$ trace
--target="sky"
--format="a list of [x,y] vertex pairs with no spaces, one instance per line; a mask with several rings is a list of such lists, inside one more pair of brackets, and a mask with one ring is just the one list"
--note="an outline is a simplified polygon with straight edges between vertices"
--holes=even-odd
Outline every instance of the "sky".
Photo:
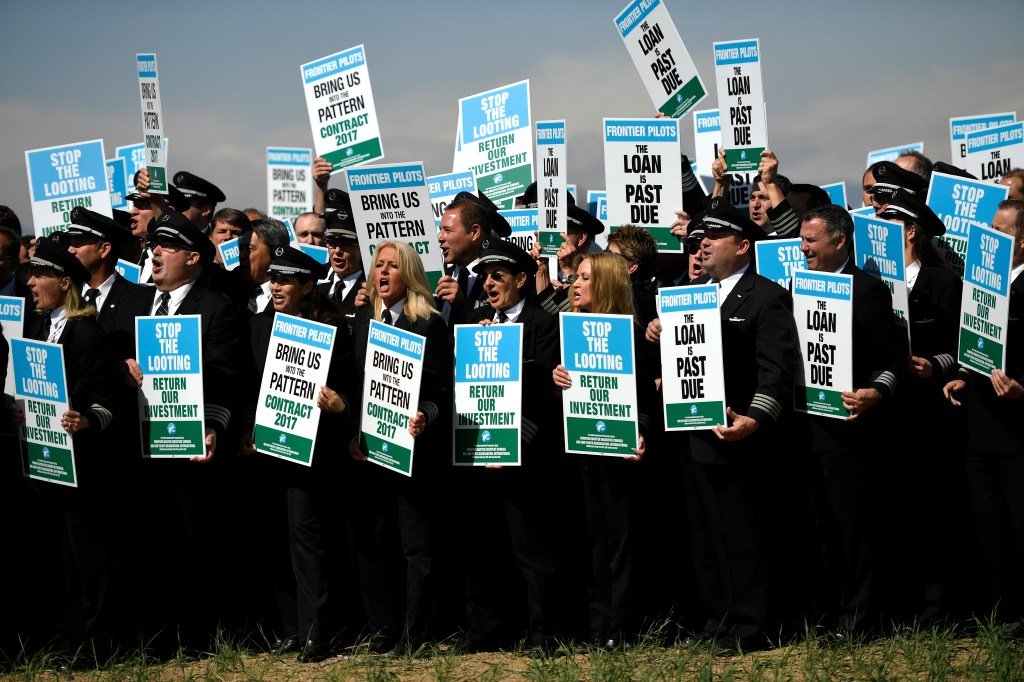
[[[364,43],[387,163],[423,161],[430,176],[451,171],[458,98],[530,78],[533,119],[567,119],[569,180],[584,191],[605,186],[600,120],[606,116],[653,116],[654,108],[612,22],[627,0],[477,2],[374,2],[166,1],[138,11],[123,1],[0,0],[0,202],[16,210],[28,232],[31,210],[23,151],[102,137],[108,159],[116,147],[142,141],[135,53],[157,52],[165,132],[170,139],[169,170],[189,170],[219,185],[232,207],[266,207],[266,146],[313,147],[299,71],[300,64]],[[663,0],[711,94],[698,108],[716,108],[712,42],[760,37],[770,146],[780,159],[780,171],[795,182],[824,183],[845,179],[853,204],[868,150],[924,141],[926,156],[949,161],[948,118],[1011,111],[1024,116],[1024,54],[1020,40],[1024,3],[1019,0],[807,2],[780,0],[772,3]],[[683,152],[693,155],[692,116],[683,118]],[[344,187],[340,173],[330,185]]]

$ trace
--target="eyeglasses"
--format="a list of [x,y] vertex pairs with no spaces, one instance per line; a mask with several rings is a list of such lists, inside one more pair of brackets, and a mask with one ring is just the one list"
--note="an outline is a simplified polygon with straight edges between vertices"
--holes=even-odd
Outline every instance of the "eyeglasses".
[[163,252],[174,253],[183,249],[183,247],[166,242],[158,241],[151,239],[146,242],[147,247],[153,252],[159,246]]
[[499,270],[495,270],[487,273],[483,275],[483,282],[489,279],[499,283],[512,276],[511,273],[504,272]]
[[685,252],[689,255],[694,255],[700,251],[700,239],[696,238],[692,238],[686,240],[684,244],[684,248]]

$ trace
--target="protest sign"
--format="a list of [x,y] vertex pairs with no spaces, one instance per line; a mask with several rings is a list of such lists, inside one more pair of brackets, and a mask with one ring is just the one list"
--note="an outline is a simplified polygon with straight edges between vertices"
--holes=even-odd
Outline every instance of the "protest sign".
[[[712,171],[712,164],[717,159],[722,141],[719,110],[694,111],[694,129],[696,172],[698,179],[703,185],[706,193],[710,194],[713,190],[715,183]],[[726,195],[731,204],[739,208],[746,207],[749,203],[753,180],[757,173],[756,168],[741,172],[730,171],[728,174],[730,182]]]
[[665,431],[712,429],[716,425],[726,425],[726,401],[718,284],[684,286],[658,289],[657,304],[662,327],[660,348]]
[[587,192],[588,211],[604,224],[607,228],[602,232],[594,236],[594,242],[602,249],[606,249],[608,244],[608,237],[609,233],[608,226],[607,195],[605,191],[592,191]]
[[653,104],[659,112],[668,117],[680,118],[700,103],[707,95],[706,89],[675,25],[661,0],[633,0],[614,19],[615,25],[639,73]]
[[128,281],[134,284],[139,284],[140,282],[142,268],[138,265],[119,258],[115,266],[115,270]]
[[867,167],[881,161],[888,161],[893,162],[904,153],[908,151],[915,151],[923,153],[923,142],[918,142],[899,146],[886,148],[877,150],[869,151],[867,155]]
[[982,181],[998,181],[1002,175],[1012,169],[1024,166],[1024,121],[968,133],[966,137],[967,156],[964,163],[967,171]]
[[[24,337],[25,307],[26,303],[25,299],[18,296],[0,296],[0,327],[2,327],[4,337],[9,341],[16,338]],[[3,392],[8,395],[15,396],[14,359],[14,355],[9,352],[8,357],[6,379]]]
[[958,361],[962,366],[988,377],[994,369],[1006,370],[1006,332],[1009,316],[1009,299],[1012,268],[1013,237],[981,225],[972,225],[968,231],[968,240],[961,305]]
[[522,364],[522,324],[499,324],[487,326],[476,325],[455,325],[455,373],[454,394],[455,398],[453,464],[457,466],[497,464],[506,465],[521,465],[520,439],[522,400],[521,368]]
[[906,336],[910,345],[908,289],[906,279],[903,227],[901,223],[884,220],[873,216],[861,215],[854,215],[854,245],[855,265],[870,274],[880,279],[887,287],[891,293],[893,313],[896,319],[896,324]]
[[15,381],[15,397],[24,414],[25,420],[23,431],[27,454],[28,477],[32,479],[73,487],[78,485],[73,441],[71,436],[61,425],[63,415],[70,410],[63,349],[60,345],[19,338],[10,339]]
[[120,157],[116,157],[105,161],[108,188],[110,196],[111,206],[114,209],[126,210],[130,206],[126,197],[129,190],[127,183],[127,171],[125,159]]
[[329,250],[325,247],[309,244],[299,244],[299,249],[316,260],[318,262],[322,264],[327,264],[329,257]]
[[305,148],[290,148],[268,147],[266,151],[267,165],[267,200],[268,214],[274,218],[293,220],[303,213],[312,212],[313,206],[312,150]]
[[260,387],[253,434],[253,442],[258,452],[311,467],[316,442],[321,410],[316,403],[321,389],[326,384],[337,329],[333,326],[277,312],[274,319],[266,361]]
[[149,176],[150,185],[149,192],[155,194],[168,194],[168,183],[166,149],[163,144],[164,136],[164,125],[157,67],[156,54],[136,54],[143,132],[143,142],[145,150],[144,160]]
[[364,390],[360,427],[367,457],[373,463],[411,477],[412,473],[415,439],[409,432],[409,423],[417,414],[426,338],[371,319],[368,337],[364,373]]
[[547,256],[556,254],[562,243],[561,234],[567,232],[567,161],[565,120],[557,121],[538,121],[536,125],[538,170],[537,195],[537,207],[541,253]]
[[138,316],[135,320],[137,360],[143,375],[138,401],[143,455],[155,458],[205,456],[205,411],[202,376],[201,316],[197,315]]
[[111,198],[107,183],[107,173],[102,139],[26,151],[25,156],[32,208],[34,231],[36,237],[44,237],[56,231],[63,231],[70,227],[70,212],[76,206],[81,206],[108,217],[112,216]]
[[225,270],[232,271],[240,265],[240,238],[236,237],[229,240],[217,244],[217,248],[220,254]]
[[716,71],[722,144],[726,151],[725,159],[729,172],[756,171],[760,161],[761,152],[767,148],[767,130],[762,78],[760,45],[758,38],[739,41],[715,42],[713,46]]
[[513,208],[515,197],[521,195],[533,180],[533,140],[531,119],[529,81],[525,80],[513,84],[459,99],[460,139],[453,171],[474,171],[478,188],[501,209]]
[[[119,158],[124,158],[126,166],[126,174],[129,192],[135,188],[132,182],[135,175],[141,169],[146,167],[146,148],[144,143],[131,144],[133,145],[120,146],[115,148],[115,156]],[[165,158],[168,152],[169,144],[169,139],[164,136],[163,143]]]
[[511,228],[511,235],[506,239],[528,252],[533,248],[538,230],[538,215],[536,209],[513,209],[499,211],[500,215],[505,218]]
[[372,256],[377,244],[383,241],[395,241],[407,243],[418,253],[423,262],[430,288],[434,291],[443,273],[443,259],[434,227],[434,219],[423,164],[418,162],[410,162],[405,164],[369,166],[346,171],[349,190],[364,268],[368,271],[372,268]]
[[573,200],[576,201],[578,200],[577,189],[577,185],[574,183],[566,183],[566,192],[573,197]]
[[1006,112],[1005,113],[959,117],[950,118],[951,161],[954,166],[963,166],[967,157],[967,151],[966,140],[967,134],[995,127],[999,127],[1016,122],[1016,112]]
[[427,177],[427,185],[431,201],[436,227],[440,229],[441,219],[448,206],[460,192],[468,192],[475,195],[477,191],[475,177],[471,171],[464,171],[455,173],[445,174]]
[[342,169],[366,163],[383,157],[383,150],[373,98],[364,46],[358,46],[303,64],[300,68],[316,154],[332,163],[332,173]]
[[797,270],[806,269],[807,265],[806,257],[800,249],[802,241],[799,237],[790,239],[766,239],[755,242],[756,268],[758,274],[777,283],[784,288],[789,289],[793,274]]
[[560,318],[562,364],[569,373],[573,385],[562,391],[565,452],[610,456],[630,456],[639,444],[636,379],[634,365],[633,316],[562,312]]
[[1000,202],[1007,198],[1009,187],[941,173],[932,172],[927,197],[927,204],[946,227],[946,233],[934,239],[937,248],[951,266],[963,277],[969,229],[973,226],[990,226]]
[[853,275],[838,273],[828,273],[799,270],[793,274],[793,309],[802,361],[796,366],[794,406],[798,412],[846,420],[849,415],[842,403],[842,392],[853,390],[852,367],[853,363],[852,322]]
[[604,147],[608,221],[607,227],[612,231],[621,225],[632,224],[646,228],[655,238],[661,251],[681,251],[682,247],[679,240],[670,233],[670,226],[676,220],[675,211],[682,206],[680,148],[678,119],[616,119],[604,118]]
[[829,196],[832,204],[840,206],[845,209],[848,207],[845,181],[841,181],[820,186]]

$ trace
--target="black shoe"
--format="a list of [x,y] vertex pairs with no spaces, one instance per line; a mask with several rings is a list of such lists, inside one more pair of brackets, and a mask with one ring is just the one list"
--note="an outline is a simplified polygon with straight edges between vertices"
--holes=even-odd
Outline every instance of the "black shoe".
[[291,635],[283,639],[277,638],[273,643],[271,647],[271,653],[274,655],[282,655],[288,653],[301,651],[303,643],[301,639],[298,635]]
[[331,657],[332,653],[328,644],[324,642],[320,642],[309,640],[298,654],[297,659],[297,663],[312,663],[319,662]]

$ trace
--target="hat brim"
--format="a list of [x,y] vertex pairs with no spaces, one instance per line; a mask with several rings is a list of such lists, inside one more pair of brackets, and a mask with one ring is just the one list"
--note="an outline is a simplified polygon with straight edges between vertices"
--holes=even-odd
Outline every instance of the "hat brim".
[[521,263],[510,256],[506,256],[499,254],[492,254],[480,258],[471,270],[478,274],[483,274],[484,265],[503,265],[508,267],[513,273],[523,272],[529,274],[535,274],[536,270],[536,263],[531,262],[526,268],[522,267]]

